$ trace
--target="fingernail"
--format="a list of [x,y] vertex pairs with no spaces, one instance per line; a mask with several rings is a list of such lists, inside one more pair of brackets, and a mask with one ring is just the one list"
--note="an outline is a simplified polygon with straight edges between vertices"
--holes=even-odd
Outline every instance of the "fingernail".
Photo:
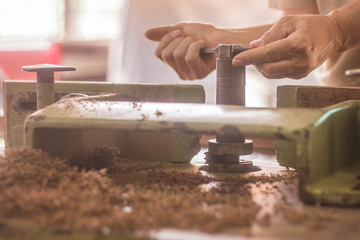
[[232,62],[232,63],[234,67],[238,67],[243,66],[243,63],[240,59],[234,58]]
[[265,43],[263,39],[259,39],[255,40],[251,42],[250,42],[249,46],[252,48],[261,46],[265,45]]
[[174,38],[180,37],[182,34],[183,33],[179,30],[174,30],[176,31],[171,32],[171,36]]

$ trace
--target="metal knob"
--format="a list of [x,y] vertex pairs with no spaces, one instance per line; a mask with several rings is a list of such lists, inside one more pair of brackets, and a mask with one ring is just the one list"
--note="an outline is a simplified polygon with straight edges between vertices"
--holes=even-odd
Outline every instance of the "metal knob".
[[37,72],[37,108],[38,110],[43,108],[54,103],[55,102],[54,79],[55,81],[54,72],[61,71],[75,71],[76,69],[75,67],[47,64],[37,64],[39,65],[23,66],[22,69],[23,71],[30,72]]

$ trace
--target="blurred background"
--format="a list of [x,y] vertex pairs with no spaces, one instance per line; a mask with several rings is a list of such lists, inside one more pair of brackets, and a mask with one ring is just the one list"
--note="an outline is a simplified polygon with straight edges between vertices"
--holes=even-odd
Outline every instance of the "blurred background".
[[[206,91],[206,100],[209,104],[214,102],[215,74],[211,74],[202,81],[181,81],[173,70],[155,57],[154,52],[157,44],[147,40],[144,36],[145,30],[151,27],[174,24],[183,21],[191,21],[208,23],[221,27],[228,27],[237,28],[274,22],[282,13],[269,9],[267,0],[120,0],[34,0],[30,1],[22,0],[0,0],[0,80],[17,80],[36,79],[35,74],[21,71],[21,66],[45,63],[75,66],[78,71],[65,73],[57,76],[57,80],[98,81],[107,81],[121,83],[169,83],[202,84]],[[286,79],[278,80],[270,80],[263,77],[250,65],[247,69],[247,81],[246,96],[247,106],[260,107],[275,107],[275,101],[276,85],[295,84],[317,85],[312,75],[299,81]]]

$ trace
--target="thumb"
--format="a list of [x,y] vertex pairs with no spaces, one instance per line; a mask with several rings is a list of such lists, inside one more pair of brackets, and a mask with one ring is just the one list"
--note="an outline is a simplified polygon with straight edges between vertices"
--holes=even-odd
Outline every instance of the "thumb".
[[167,34],[176,29],[172,26],[164,26],[162,27],[151,28],[147,30],[146,29],[145,36],[150,40],[155,41],[159,41]]

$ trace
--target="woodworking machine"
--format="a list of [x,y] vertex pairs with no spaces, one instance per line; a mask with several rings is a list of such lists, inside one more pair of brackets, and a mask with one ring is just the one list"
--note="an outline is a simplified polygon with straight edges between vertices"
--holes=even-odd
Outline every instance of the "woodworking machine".
[[[154,85],[56,82],[50,77],[48,83],[54,86],[54,97],[50,94],[51,101],[41,99],[47,106],[36,110],[36,82],[5,81],[6,141],[6,147],[19,147],[24,145],[46,151],[55,156],[71,158],[90,150],[102,144],[119,147],[121,154],[141,160],[188,163],[200,148],[198,142],[200,134],[209,134],[216,135],[216,139],[210,140],[206,159],[209,171],[232,172],[250,171],[252,162],[239,160],[239,155],[252,153],[252,142],[245,138],[256,138],[274,140],[278,142],[277,155],[280,165],[296,168],[298,172],[300,198],[307,203],[318,203],[345,206],[360,205],[360,101],[351,99],[360,99],[360,90],[355,88],[344,88],[285,86],[278,88],[278,108],[245,108],[242,97],[228,97],[229,91],[236,95],[236,91],[230,86],[239,86],[241,93],[245,86],[245,68],[229,70],[231,59],[237,51],[245,51],[244,47],[231,45],[222,45],[212,51],[218,53],[217,80],[217,105],[204,104],[204,92],[201,86],[173,85]],[[36,66],[23,69],[37,72],[48,71],[45,76],[52,76],[52,72],[58,69],[73,70],[54,66]]]

